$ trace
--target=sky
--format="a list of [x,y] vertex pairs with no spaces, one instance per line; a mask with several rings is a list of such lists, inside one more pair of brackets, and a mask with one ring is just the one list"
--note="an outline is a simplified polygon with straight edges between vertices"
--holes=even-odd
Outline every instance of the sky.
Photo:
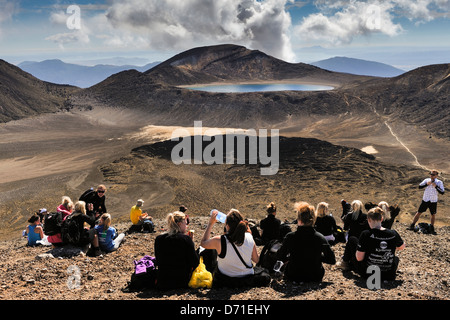
[[250,49],[256,49],[288,62],[312,62],[336,56],[344,56],[386,63],[405,70],[436,63],[450,63],[450,0],[362,0],[302,0],[89,0],[69,1],[57,0],[0,0],[0,58],[14,64],[26,61],[40,61],[48,59],[60,59],[69,63],[91,64],[115,57],[123,57],[140,65],[150,62],[163,61],[182,51],[195,47],[228,43],[243,45]]

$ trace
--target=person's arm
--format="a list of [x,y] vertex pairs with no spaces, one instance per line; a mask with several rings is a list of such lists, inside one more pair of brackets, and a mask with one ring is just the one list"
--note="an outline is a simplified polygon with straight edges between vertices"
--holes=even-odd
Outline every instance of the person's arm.
[[356,258],[358,262],[359,260],[359,262],[364,260],[365,256],[365,252],[357,251],[356,252]]
[[44,236],[43,229],[41,226],[36,226],[35,230],[34,231],[34,232],[39,234],[41,239],[43,239]]
[[221,245],[220,236],[215,236],[217,237],[210,238],[212,229],[216,221],[217,211],[214,211],[211,215],[208,225],[204,233],[200,244],[203,248],[208,249],[215,249],[220,256],[221,250]]
[[419,189],[425,188],[425,187],[429,185],[428,181],[429,183],[428,179],[426,179],[422,181],[419,185]]
[[435,186],[436,189],[442,196],[445,192],[444,186],[442,181],[441,180],[439,186],[437,183]]
[[253,258],[251,258],[254,263],[257,264],[259,261],[259,256],[257,251],[256,244],[253,246],[252,257]]

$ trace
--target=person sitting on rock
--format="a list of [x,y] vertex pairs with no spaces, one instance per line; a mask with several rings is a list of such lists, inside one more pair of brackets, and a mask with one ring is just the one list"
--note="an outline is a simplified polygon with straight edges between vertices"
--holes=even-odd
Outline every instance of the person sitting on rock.
[[94,227],[97,233],[98,241],[100,247],[102,251],[108,252],[112,252],[118,249],[125,237],[124,233],[117,234],[117,230],[111,226],[111,215],[108,213],[104,213],[99,220],[99,224]]
[[211,238],[211,232],[216,220],[218,210],[213,210],[210,217],[208,225],[205,231],[200,244],[203,248],[208,249],[216,250],[218,256],[217,267],[213,275],[213,287],[229,287],[233,288],[244,287],[256,287],[267,286],[270,282],[271,278],[267,270],[253,265],[258,263],[259,259],[257,248],[247,221],[243,217],[239,211],[232,208],[226,216],[225,227],[225,234],[216,236]]
[[355,256],[351,259],[351,269],[355,271],[365,278],[374,273],[368,267],[376,267],[380,272],[380,280],[395,280],[399,262],[399,258],[395,255],[396,251],[402,251],[405,247],[405,243],[397,232],[398,231],[382,228],[383,210],[377,207],[368,211],[368,221],[370,229],[362,232],[360,238],[353,237],[349,238],[349,243]]
[[40,218],[37,214],[33,214],[29,219],[28,222],[29,224],[26,229],[26,233],[28,242],[27,241],[27,246],[34,246],[38,245],[37,241],[42,240],[44,237],[43,229],[41,225]]
[[285,279],[298,282],[321,282],[325,274],[323,263],[332,264],[336,264],[335,255],[328,242],[323,235],[318,232],[313,228],[316,217],[314,207],[306,202],[295,203],[295,207],[298,214],[298,227],[297,231],[292,232],[286,235],[282,245],[277,254],[277,259],[283,262],[288,262],[284,273]]
[[135,232],[140,232],[144,231],[153,232],[154,230],[153,217],[149,216],[147,212],[143,212],[142,209],[144,202],[142,199],[138,199],[135,205],[131,208],[130,213],[130,218],[132,225],[129,230],[130,233]]
[[267,213],[267,217],[261,220],[260,222],[261,236],[261,240],[262,244],[266,244],[270,241],[275,239],[280,240],[280,230],[281,220],[276,218],[277,208],[272,201],[266,208]]
[[328,213],[329,204],[325,202],[321,202],[317,205],[316,214],[316,218],[314,228],[325,237],[330,245],[334,245],[336,240],[335,235],[338,231],[336,221],[332,215]]
[[199,264],[199,258],[195,249],[194,243],[191,237],[187,234],[187,223],[185,214],[179,211],[168,214],[166,218],[168,226],[168,232],[161,234],[156,237],[154,245],[155,255],[158,267],[157,280],[157,288],[161,290],[166,290],[178,288],[187,288],[193,271]]
[[[64,221],[73,211],[73,203],[70,197],[66,196],[64,196],[63,195],[61,204],[57,207],[57,212],[60,212],[62,216],[62,221]],[[63,245],[63,243],[61,233],[56,233],[58,234],[50,235],[48,236],[47,241],[52,244],[53,248],[58,247]]]

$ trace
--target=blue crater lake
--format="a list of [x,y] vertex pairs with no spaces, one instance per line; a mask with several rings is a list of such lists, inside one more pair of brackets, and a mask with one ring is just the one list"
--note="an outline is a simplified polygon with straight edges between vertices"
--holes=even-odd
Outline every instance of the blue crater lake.
[[222,85],[211,85],[193,86],[189,86],[183,87],[188,89],[202,91],[210,92],[233,93],[256,92],[277,91],[316,91],[331,90],[335,88],[328,86],[323,85],[303,84],[224,84]]

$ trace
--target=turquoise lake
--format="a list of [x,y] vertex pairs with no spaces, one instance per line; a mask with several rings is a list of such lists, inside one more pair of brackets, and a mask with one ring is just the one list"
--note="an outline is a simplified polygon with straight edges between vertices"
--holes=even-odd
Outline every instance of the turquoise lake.
[[328,86],[320,85],[298,84],[237,84],[235,85],[209,85],[194,87],[185,87],[188,89],[194,90],[211,92],[232,93],[257,92],[274,91],[316,91],[331,90],[335,88]]

